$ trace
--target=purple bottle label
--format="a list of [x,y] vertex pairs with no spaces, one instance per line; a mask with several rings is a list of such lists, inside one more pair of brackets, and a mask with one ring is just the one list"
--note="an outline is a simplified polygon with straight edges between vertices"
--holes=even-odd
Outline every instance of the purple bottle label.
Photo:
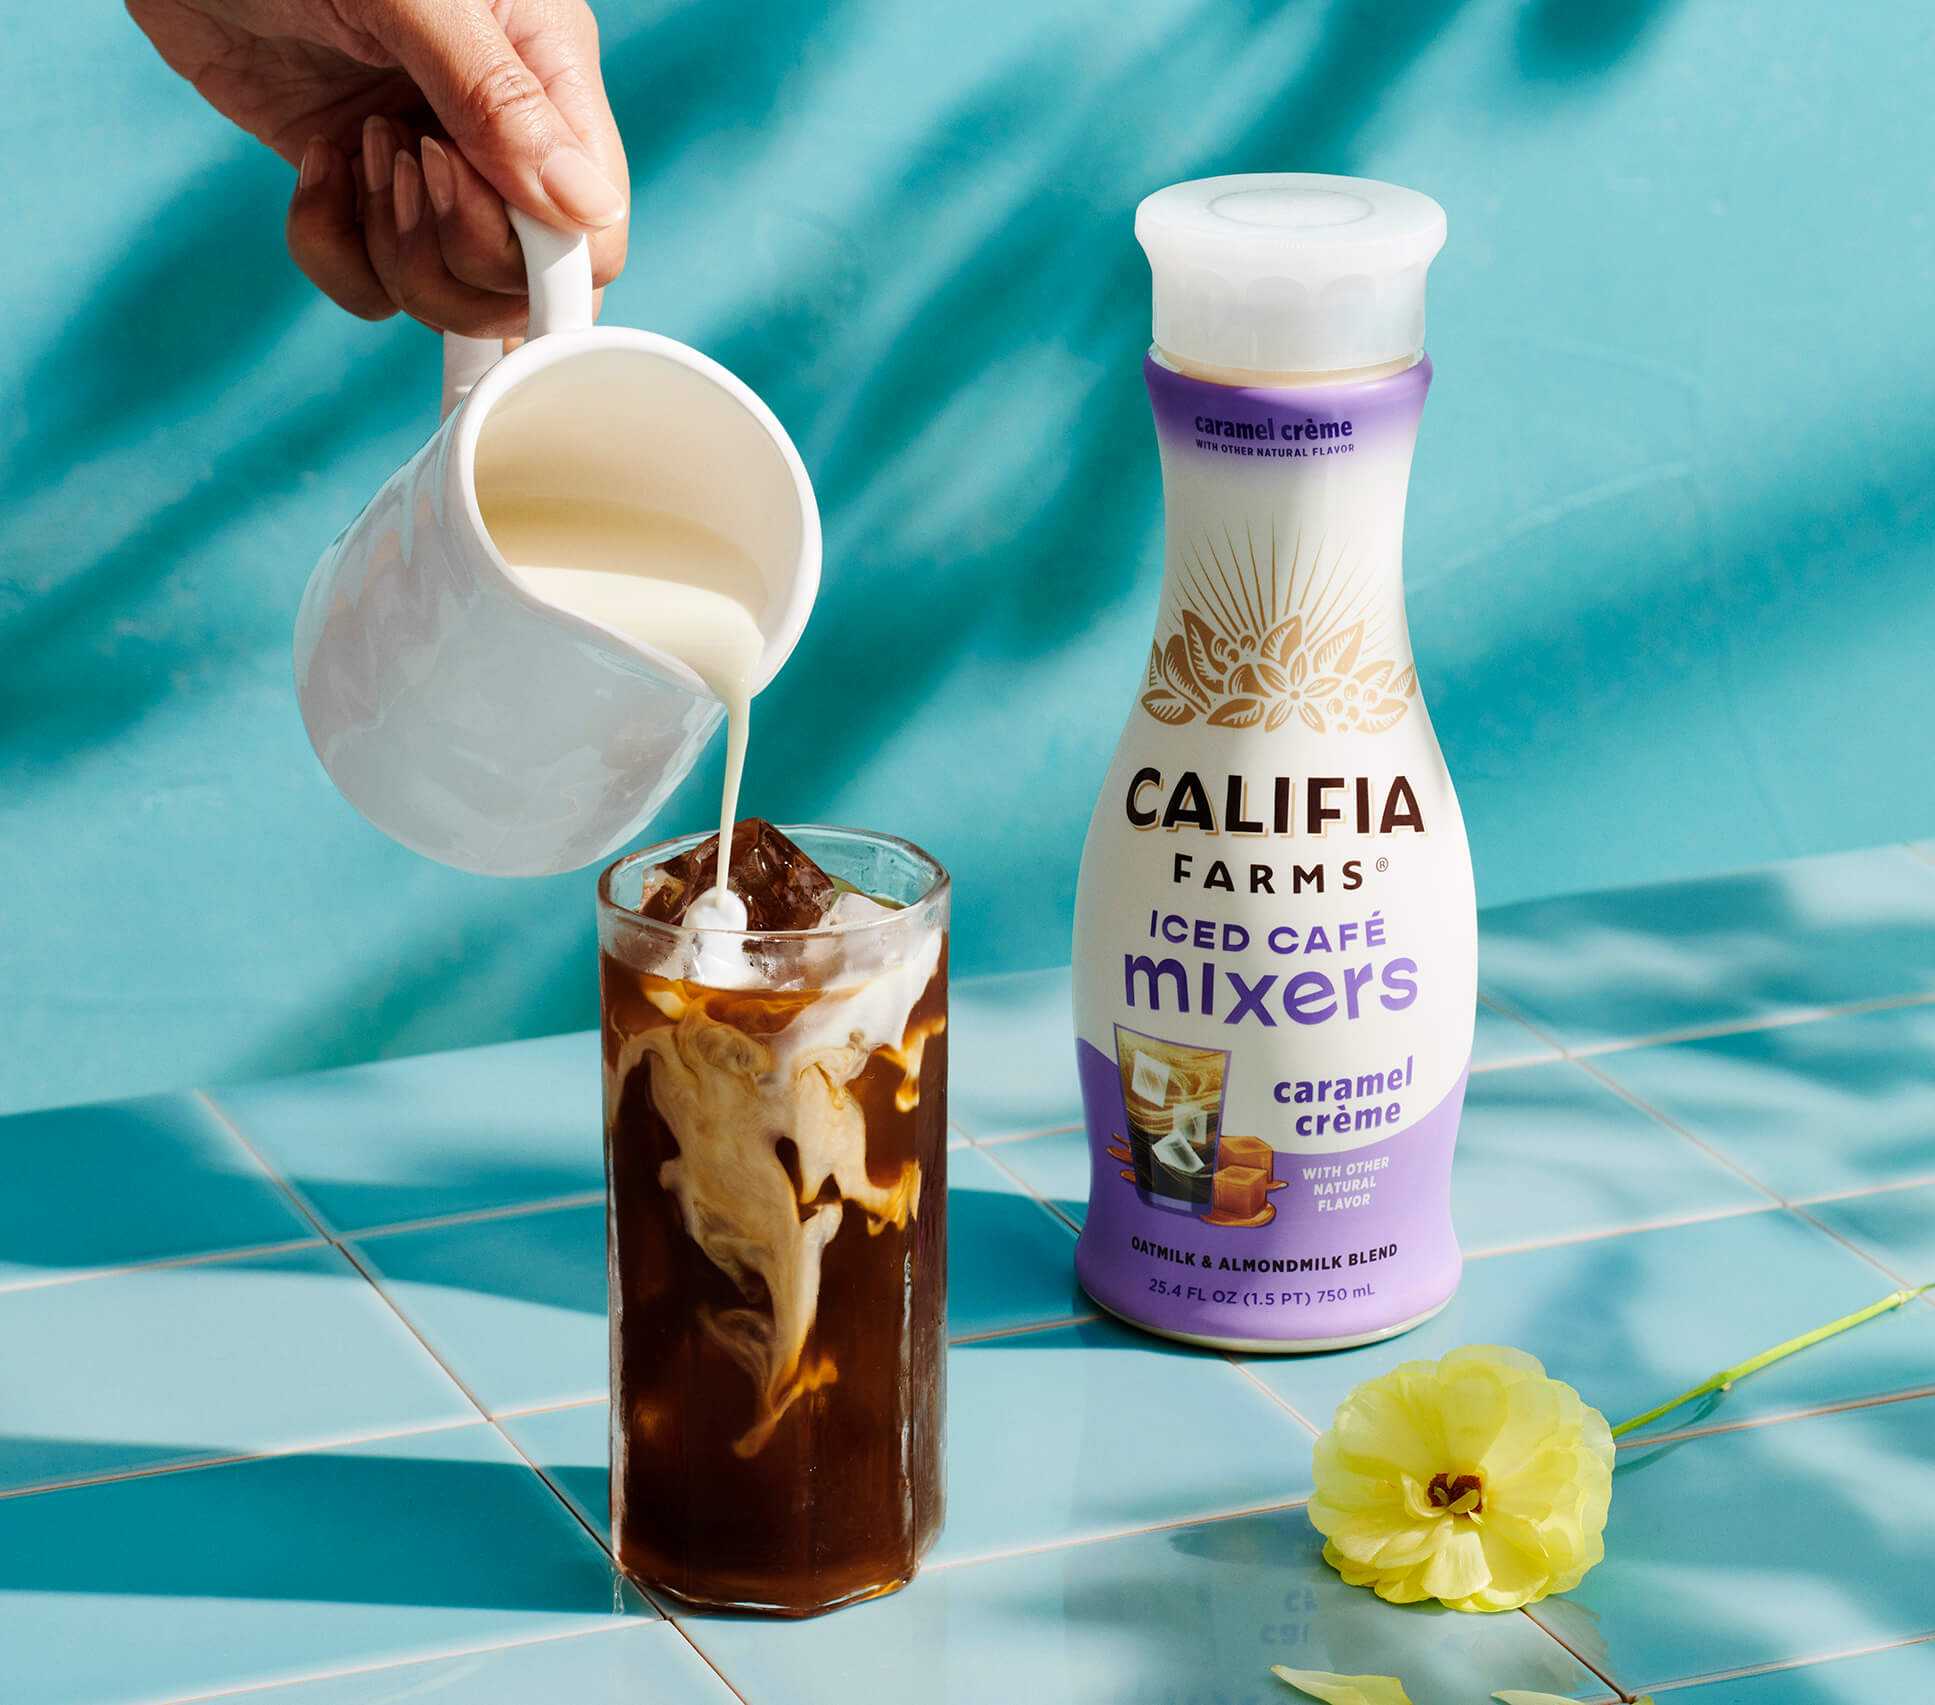
[[1451,1163],[1467,1078],[1463,1073],[1437,1106],[1391,1136],[1371,1145],[1327,1152],[1271,1153],[1258,1223],[1239,1211],[1259,1194],[1254,1179],[1232,1211],[1217,1212],[1215,1178],[1224,1157],[1208,1168],[1211,1188],[1201,1201],[1165,1192],[1160,1164],[1139,1166],[1120,1068],[1088,1042],[1077,1043],[1092,1162],[1090,1199],[1078,1257],[1078,1275],[1088,1294],[1109,1311],[1157,1330],[1236,1343],[1285,1343],[1371,1336],[1435,1310],[1456,1290],[1463,1266],[1448,1207]]

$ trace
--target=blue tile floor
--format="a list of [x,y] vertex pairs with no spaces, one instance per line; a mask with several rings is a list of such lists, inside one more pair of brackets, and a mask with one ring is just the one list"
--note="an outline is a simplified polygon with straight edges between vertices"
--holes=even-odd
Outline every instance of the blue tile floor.
[[1606,1561],[1567,1597],[1492,1619],[1386,1606],[1331,1573],[1305,1515],[1313,1435],[1350,1385],[1401,1360],[1484,1339],[1522,1345],[1618,1418],[1739,1357],[1935,1273],[1935,858],[1888,847],[1706,881],[1519,905],[1481,920],[1481,1007],[1454,1205],[1470,1264],[1454,1305],[1405,1340],[1321,1358],[1237,1358],[1176,1349],[1096,1317],[1071,1277],[1089,1175],[1070,1063],[1066,970],[978,979],[956,987],[951,1045],[949,1525],[919,1579],[901,1594],[800,1625],[664,1612],[615,1576],[605,1546],[605,1337],[596,1043],[579,1035],[0,1121],[0,1700],[28,1705],[175,1705],[242,1695],[274,1705],[520,1702],[1088,1701],[1254,1705],[1289,1699],[1269,1665],[1401,1675],[1418,1705],[1477,1705],[1500,1687],[1604,1703],[1647,1692],[1688,1705],[1824,1705],[1935,1700],[1935,1303],[1924,1300],[1746,1382],[1621,1445]]

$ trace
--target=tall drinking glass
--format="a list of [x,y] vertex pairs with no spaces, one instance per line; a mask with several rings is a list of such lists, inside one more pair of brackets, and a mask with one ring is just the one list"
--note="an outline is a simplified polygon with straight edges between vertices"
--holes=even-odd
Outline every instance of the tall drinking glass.
[[726,932],[659,922],[640,913],[665,863],[699,844],[693,836],[619,859],[599,887],[611,1339],[611,1503],[615,1553],[640,1584],[699,1605],[803,1616],[890,1591],[909,1581],[942,1523],[945,1300],[947,874],[909,842],[837,827],[783,830],[838,885],[883,903],[839,907],[834,924],[809,931]]

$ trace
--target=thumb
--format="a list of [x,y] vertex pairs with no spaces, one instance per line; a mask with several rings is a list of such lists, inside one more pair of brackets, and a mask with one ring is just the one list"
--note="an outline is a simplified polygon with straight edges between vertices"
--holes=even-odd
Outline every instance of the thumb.
[[488,9],[480,4],[429,4],[410,0],[382,10],[387,14],[372,31],[414,81],[461,152],[506,200],[552,225],[598,230],[620,223],[626,215],[625,197],[593,158]]

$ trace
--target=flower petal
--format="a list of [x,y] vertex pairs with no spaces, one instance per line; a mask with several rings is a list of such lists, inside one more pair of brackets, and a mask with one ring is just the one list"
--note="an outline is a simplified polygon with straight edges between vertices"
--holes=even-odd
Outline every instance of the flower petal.
[[1294,1688],[1329,1705],[1413,1705],[1400,1682],[1396,1677],[1368,1675],[1351,1676],[1314,1670],[1295,1670],[1283,1665],[1273,1665],[1270,1672]]

